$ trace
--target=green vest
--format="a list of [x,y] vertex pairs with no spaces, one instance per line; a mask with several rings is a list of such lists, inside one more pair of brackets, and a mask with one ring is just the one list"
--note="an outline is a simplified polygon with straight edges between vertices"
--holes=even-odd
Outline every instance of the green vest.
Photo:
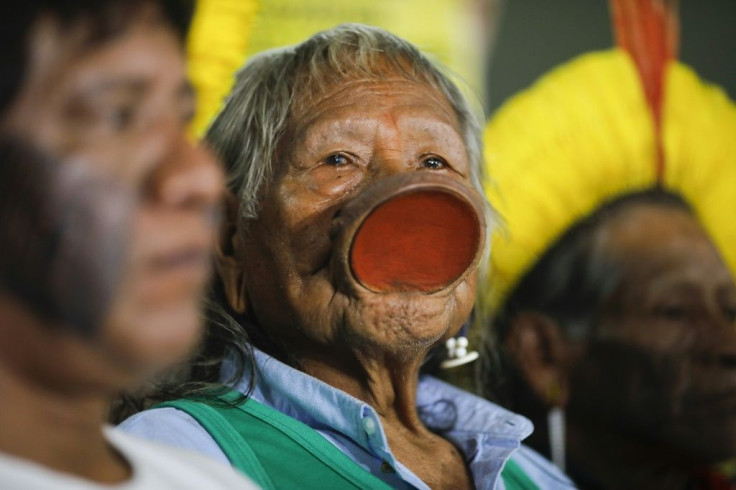
[[[265,490],[286,489],[391,489],[389,485],[360,466],[312,428],[272,408],[250,399],[236,406],[214,406],[198,401],[183,399],[160,404],[156,407],[172,407],[191,415],[213,438],[234,467],[248,476]],[[537,486],[526,476],[516,464],[509,460],[501,474],[507,490],[537,490]],[[236,393],[229,393],[221,398],[225,401],[232,400]]]

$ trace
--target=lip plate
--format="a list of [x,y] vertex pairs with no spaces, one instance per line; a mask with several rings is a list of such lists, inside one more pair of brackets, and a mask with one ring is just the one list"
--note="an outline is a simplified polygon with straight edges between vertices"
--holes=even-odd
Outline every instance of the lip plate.
[[[481,199],[472,188],[454,179],[441,175],[425,173],[398,174],[397,175],[383,179],[365,190],[342,209],[339,218],[342,229],[337,233],[335,253],[333,259],[335,278],[349,282],[350,287],[358,287],[379,294],[398,292],[417,292],[425,294],[438,293],[453,288],[463,280],[479,263],[485,243],[485,218]],[[444,277],[430,285],[425,276],[420,286],[400,282],[392,287],[391,281],[385,281],[383,286],[366,281],[355,268],[354,253],[356,236],[361,234],[361,230],[373,215],[392,202],[414,195],[432,195],[439,195],[444,202],[455,203],[450,206],[463,210],[474,224],[470,226],[470,239],[472,252],[466,253],[463,261],[468,264],[464,267],[450,266],[457,271],[450,275],[455,277]],[[428,254],[437,257],[446,257],[448,249],[454,249],[455,236],[449,232],[450,241],[445,238],[444,252]],[[420,213],[426,218],[434,216],[430,208],[429,212]],[[404,227],[399,223],[396,232],[404,232]],[[376,238],[379,242],[386,239],[380,235]],[[386,258],[380,254],[373,254],[379,258]],[[425,224],[432,222],[425,219]],[[421,258],[417,263],[421,266]]]

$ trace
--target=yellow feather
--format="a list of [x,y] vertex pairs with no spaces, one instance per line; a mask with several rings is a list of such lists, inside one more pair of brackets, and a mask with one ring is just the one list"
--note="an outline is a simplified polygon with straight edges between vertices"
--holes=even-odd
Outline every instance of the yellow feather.
[[692,204],[706,229],[710,234],[731,270],[736,276],[736,106],[720,88],[700,81],[691,69],[683,65],[676,64],[669,67],[666,89],[666,99],[663,135],[667,166],[665,177],[666,186],[678,191]]
[[235,73],[245,60],[252,27],[258,8],[258,0],[198,0],[188,39],[187,52],[189,64],[189,74],[198,96],[198,109],[190,128],[190,135],[196,138],[201,136],[219,110],[225,97],[232,87]]
[[[573,224],[610,199],[655,185],[656,152],[653,123],[635,67],[627,54],[619,49],[582,56],[548,73],[530,88],[514,97],[501,108],[487,126],[484,136],[487,169],[491,179],[486,186],[488,198],[503,219],[503,224],[491,237],[491,274],[485,288],[493,306],[497,306],[547,249]],[[736,209],[736,107],[723,93],[703,83],[686,67],[673,63],[668,71],[664,123],[666,185],[689,199],[734,271],[736,242],[732,214]]]

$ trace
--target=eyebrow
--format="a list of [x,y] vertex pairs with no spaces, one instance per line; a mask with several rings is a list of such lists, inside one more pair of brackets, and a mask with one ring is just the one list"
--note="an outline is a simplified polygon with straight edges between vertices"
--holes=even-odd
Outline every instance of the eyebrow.
[[124,91],[133,92],[137,95],[144,93],[149,86],[149,82],[138,78],[111,78],[91,83],[80,90],[80,93],[93,97],[105,95],[107,93],[119,91]]
[[[152,85],[151,81],[138,78],[139,77],[129,77],[125,78],[119,78],[107,79],[92,83],[80,90],[80,94],[93,97],[102,96],[108,93],[119,91],[131,92],[138,97],[143,95],[148,89]],[[187,99],[196,99],[196,91],[191,81],[187,78],[182,80],[175,93],[178,98]]]

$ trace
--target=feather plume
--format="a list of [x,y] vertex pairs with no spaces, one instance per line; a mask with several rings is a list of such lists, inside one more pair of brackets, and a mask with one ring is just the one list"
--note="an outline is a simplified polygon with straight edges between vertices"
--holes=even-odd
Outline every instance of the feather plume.
[[647,101],[651,109],[658,141],[657,149],[656,171],[658,182],[662,182],[665,170],[664,154],[661,140],[662,110],[663,106],[666,68],[669,62],[676,58],[679,41],[678,0],[609,0],[617,45],[631,55],[637,68]]
[[259,0],[198,0],[194,17],[188,38],[187,52],[188,56],[190,77],[198,95],[198,109],[190,128],[190,134],[196,138],[201,137],[220,108],[233,83],[235,73],[245,60],[253,23],[259,7]]

